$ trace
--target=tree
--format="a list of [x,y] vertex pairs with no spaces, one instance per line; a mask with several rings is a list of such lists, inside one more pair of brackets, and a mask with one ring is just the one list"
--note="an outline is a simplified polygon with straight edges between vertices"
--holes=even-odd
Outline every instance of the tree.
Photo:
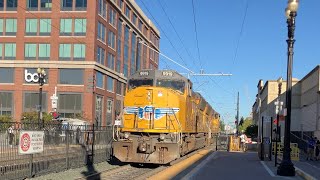
[[247,117],[244,121],[244,119],[242,116],[239,126],[239,131],[241,132],[246,130],[248,126],[252,125],[252,123],[253,123],[251,118]]
[[225,130],[225,126],[224,121],[221,121],[220,119],[220,131],[224,131]]
[[245,131],[245,133],[248,137],[255,138],[258,136],[258,126],[256,125],[251,125],[247,127]]

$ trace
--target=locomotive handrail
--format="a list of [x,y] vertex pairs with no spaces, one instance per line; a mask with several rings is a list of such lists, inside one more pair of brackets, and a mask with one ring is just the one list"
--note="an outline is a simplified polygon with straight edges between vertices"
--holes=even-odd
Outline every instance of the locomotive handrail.
[[180,143],[180,140],[182,144],[182,127],[180,121],[178,120],[174,111],[173,108],[170,108],[175,118],[175,120],[176,120],[178,125],[180,129],[180,130],[179,134],[180,133],[179,137],[180,135],[178,143]]

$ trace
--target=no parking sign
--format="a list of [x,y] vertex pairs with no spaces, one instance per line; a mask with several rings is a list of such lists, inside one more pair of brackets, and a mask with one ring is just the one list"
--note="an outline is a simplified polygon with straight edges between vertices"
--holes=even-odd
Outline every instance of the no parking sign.
[[44,136],[44,132],[42,131],[22,131],[20,132],[19,141],[19,154],[30,154],[39,153],[43,152]]

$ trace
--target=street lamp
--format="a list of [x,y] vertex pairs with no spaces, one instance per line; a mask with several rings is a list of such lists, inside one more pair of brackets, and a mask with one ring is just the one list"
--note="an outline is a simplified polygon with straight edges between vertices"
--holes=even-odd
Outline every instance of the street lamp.
[[38,76],[39,88],[39,107],[38,120],[38,124],[40,128],[40,124],[42,121],[42,126],[44,129],[44,119],[42,117],[42,86],[44,85],[46,73],[44,69],[40,68],[38,68],[37,71]]
[[295,176],[295,169],[292,162],[291,163],[291,158],[290,153],[291,155],[290,142],[290,137],[291,115],[291,109],[292,87],[292,74],[293,52],[293,48],[295,40],[294,39],[295,23],[295,19],[297,15],[297,11],[299,2],[299,0],[289,0],[288,2],[288,6],[285,11],[286,13],[288,28],[288,37],[287,41],[288,47],[287,72],[287,76],[286,97],[286,110],[287,108],[286,115],[285,124],[284,143],[283,158],[281,163],[277,170],[277,174],[281,176]]
[[275,152],[275,166],[277,166],[277,157],[278,147],[278,143],[280,136],[279,124],[280,118],[280,113],[282,106],[282,102],[280,100],[281,91],[282,83],[283,80],[281,76],[277,81],[278,83],[278,96],[276,104],[277,110],[277,116],[276,129],[276,133],[275,133],[276,135],[275,142],[276,140],[275,145],[276,143]]

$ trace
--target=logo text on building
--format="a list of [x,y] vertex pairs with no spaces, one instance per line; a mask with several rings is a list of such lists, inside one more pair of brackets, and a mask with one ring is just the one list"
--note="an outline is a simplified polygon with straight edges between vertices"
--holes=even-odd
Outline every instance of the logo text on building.
[[[29,70],[25,69],[24,78],[25,76],[25,81],[29,83],[33,82],[35,83],[39,82],[39,77],[38,73],[33,73],[33,74],[27,71]],[[44,81],[45,82],[46,82],[45,78]]]

